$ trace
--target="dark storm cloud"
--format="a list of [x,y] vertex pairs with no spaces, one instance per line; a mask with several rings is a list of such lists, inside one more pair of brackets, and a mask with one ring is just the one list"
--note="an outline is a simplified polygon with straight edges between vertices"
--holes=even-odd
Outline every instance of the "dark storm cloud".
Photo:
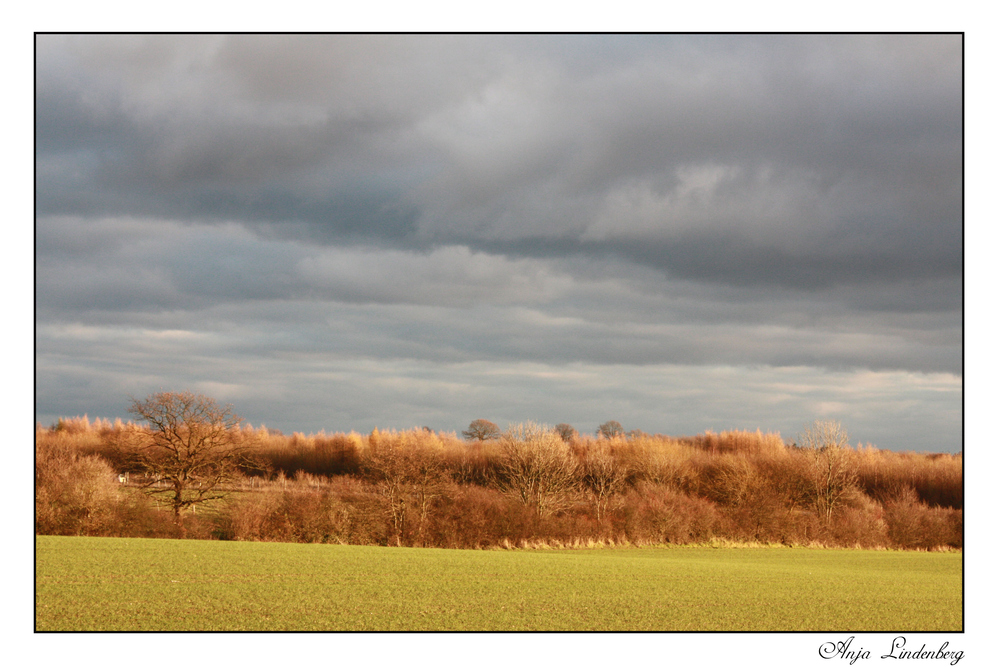
[[958,273],[960,261],[960,40],[956,36],[584,37],[230,37],[41,39],[39,69],[40,211],[224,218],[276,223],[276,233],[303,234],[314,240],[409,238],[409,244],[512,242],[541,238],[565,240],[564,252],[615,252],[683,277],[817,286],[841,281]]
[[[802,288],[848,280],[879,279],[880,266],[896,273],[957,273],[960,260],[960,64],[957,38],[931,38],[925,46],[931,51],[952,49],[947,66],[922,67],[928,56],[902,38],[803,38],[697,40],[599,75],[571,79],[550,71],[499,81],[464,107],[446,110],[428,127],[451,152],[450,172],[423,196],[422,229],[430,234],[465,232],[484,239],[513,242],[538,237],[564,239],[569,250],[614,250],[680,275],[708,279],[801,281]],[[716,273],[725,264],[740,269],[734,277]]]
[[[203,37],[67,38],[43,36],[39,39],[38,114],[40,181],[39,211],[43,213],[76,213],[83,209],[104,213],[264,220],[272,222],[305,221],[318,228],[317,237],[397,235],[408,226],[413,211],[398,208],[402,191],[424,176],[428,166],[401,143],[399,133],[414,122],[412,114],[421,110],[416,92],[421,90],[427,104],[444,102],[449,96],[435,80],[454,86],[453,75],[477,76],[474,63],[452,58],[433,58],[439,44],[423,40],[432,61],[413,63],[406,46],[413,40],[306,37]],[[413,82],[408,70],[425,68],[423,84]],[[60,187],[73,178],[82,179],[87,188]]]

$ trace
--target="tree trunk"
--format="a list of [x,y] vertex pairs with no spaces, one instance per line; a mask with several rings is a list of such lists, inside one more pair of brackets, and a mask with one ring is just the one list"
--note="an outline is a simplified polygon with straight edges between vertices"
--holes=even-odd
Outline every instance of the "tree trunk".
[[182,518],[181,513],[183,506],[183,494],[184,486],[175,482],[174,489],[173,509],[174,513],[174,522],[177,528],[179,538],[183,540],[186,536],[186,530]]

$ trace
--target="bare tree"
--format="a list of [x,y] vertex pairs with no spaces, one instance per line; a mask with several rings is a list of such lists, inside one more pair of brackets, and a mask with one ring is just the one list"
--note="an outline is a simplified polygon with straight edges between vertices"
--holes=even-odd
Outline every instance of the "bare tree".
[[140,421],[148,425],[148,429],[135,429],[116,442],[126,463],[135,471],[145,473],[147,481],[142,488],[146,493],[169,495],[176,522],[180,525],[180,514],[183,509],[224,497],[219,486],[231,480],[240,467],[256,467],[251,455],[254,443],[239,429],[242,419],[234,413],[231,406],[220,406],[213,399],[188,392],[162,392],[151,395],[143,400],[133,399],[128,411]]
[[556,425],[554,430],[561,438],[565,442],[570,443],[578,437],[578,432],[574,427],[566,423],[561,423]]
[[857,472],[851,461],[851,451],[847,434],[839,422],[833,421],[816,421],[799,438],[800,444],[806,451],[808,457],[812,499],[818,515],[829,523],[835,510],[841,506],[845,497],[857,484]]
[[485,419],[477,419],[470,423],[469,429],[461,433],[469,440],[477,440],[482,441],[496,439],[500,437],[501,432],[499,428],[496,424]]
[[603,437],[608,438],[620,437],[625,435],[624,429],[620,422],[612,420],[599,425],[596,434]]
[[[362,469],[367,477],[375,483],[376,489],[386,503],[396,545],[401,546],[407,533],[411,533],[416,540],[422,541],[433,502],[441,493],[445,475],[441,450],[422,442],[420,438],[408,438],[406,434],[382,435],[376,429],[369,437],[369,446],[362,460]],[[412,527],[414,513],[417,526]]]
[[533,507],[539,516],[549,514],[559,509],[569,493],[576,487],[576,464],[566,443],[553,431],[532,423],[510,426],[501,438],[501,454],[498,464],[498,482],[500,487],[513,495],[525,505]]
[[407,480],[408,474],[405,453],[398,440],[380,438],[377,429],[369,437],[369,445],[362,460],[362,469],[366,476],[373,480],[379,493],[387,504],[388,512],[397,546],[401,545],[405,527]]
[[614,498],[626,488],[630,474],[630,470],[624,461],[618,461],[606,447],[600,447],[588,452],[586,457],[582,462],[580,471],[583,484],[591,496],[594,504],[597,522],[602,521]]

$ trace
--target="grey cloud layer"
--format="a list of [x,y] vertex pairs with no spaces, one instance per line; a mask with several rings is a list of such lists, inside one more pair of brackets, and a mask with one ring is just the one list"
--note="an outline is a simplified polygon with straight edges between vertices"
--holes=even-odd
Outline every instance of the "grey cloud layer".
[[[961,59],[959,38],[951,36],[696,38],[448,38],[278,37],[194,38],[41,38],[39,80],[40,210],[53,213],[106,212],[251,218],[272,223],[303,221],[331,238],[409,237],[411,243],[469,243],[546,238],[564,241],[563,252],[615,252],[685,277],[811,285],[839,283],[848,264],[850,280],[956,275],[960,268]],[[579,57],[613,41],[619,52],[606,62]],[[746,267],[727,275],[726,264]]]
[[[431,251],[318,246],[285,240],[262,240],[240,225],[193,226],[159,220],[42,218],[40,222],[37,289],[43,318],[72,316],[86,322],[196,330],[215,320],[259,327],[257,320],[289,317],[288,324],[302,334],[310,313],[327,313],[315,338],[326,328],[338,346],[318,345],[311,351],[434,359],[449,362],[476,359],[614,363],[748,363],[952,371],[960,367],[960,339],[951,312],[866,310],[850,290],[808,294],[744,288],[727,290],[668,280],[656,272],[622,266],[539,258],[514,258],[473,251],[463,246],[444,246]],[[897,302],[892,286],[885,293],[870,287],[866,298]],[[151,322],[150,313],[166,313]],[[297,304],[291,314],[286,303]]]
[[[842,372],[961,373],[962,239],[962,45],[960,36],[68,36],[44,35],[37,38],[36,117],[37,153],[36,287],[40,378],[76,387],[116,348],[133,363],[133,374],[155,384],[166,377],[156,355],[195,355],[220,376],[196,380],[225,394],[233,370],[207,361],[303,364],[331,359],[418,364],[540,364],[552,369],[574,364],[656,366],[838,369]],[[441,387],[469,384],[440,376]]]

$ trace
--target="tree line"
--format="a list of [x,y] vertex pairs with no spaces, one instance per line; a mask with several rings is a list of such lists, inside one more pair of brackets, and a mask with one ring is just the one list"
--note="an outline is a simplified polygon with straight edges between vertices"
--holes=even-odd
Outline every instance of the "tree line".
[[[774,433],[734,431],[681,438],[624,431],[618,422],[607,422],[594,436],[582,435],[568,425],[515,424],[503,430],[486,420],[474,420],[462,438],[425,429],[288,436],[246,424],[228,407],[189,393],[161,393],[131,404],[132,423],[72,419],[36,429],[36,532],[52,534],[106,534],[479,548],[532,545],[693,543],[719,541],[885,548],[962,548],[962,455],[899,453],[852,445],[836,422],[816,422],[790,444]],[[117,479],[128,472],[128,485]]]

